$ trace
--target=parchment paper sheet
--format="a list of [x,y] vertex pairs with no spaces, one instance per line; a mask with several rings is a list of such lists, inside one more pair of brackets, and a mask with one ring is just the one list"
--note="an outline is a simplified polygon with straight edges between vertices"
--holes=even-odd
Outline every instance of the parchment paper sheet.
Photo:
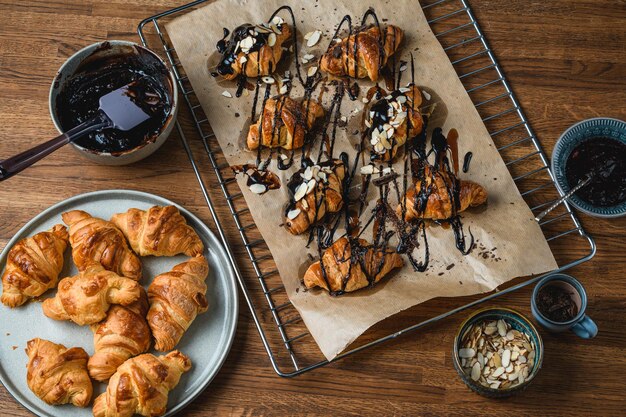
[[[469,172],[460,177],[478,182],[487,189],[489,196],[487,209],[463,213],[463,225],[470,228],[480,246],[465,257],[455,248],[452,230],[432,226],[428,231],[431,256],[430,268],[424,273],[415,273],[409,263],[376,287],[340,297],[331,297],[325,292],[314,290],[302,291],[301,275],[310,261],[307,253],[317,256],[316,244],[306,249],[306,236],[293,236],[280,226],[283,208],[288,199],[287,180],[297,165],[285,172],[277,170],[273,161],[271,168],[280,175],[284,187],[261,196],[250,193],[241,178],[239,182],[252,215],[271,251],[289,296],[325,356],[331,360],[372,325],[400,311],[435,297],[462,296],[491,291],[499,285],[516,277],[541,273],[558,267],[548,245],[530,210],[522,198],[479,116],[441,46],[431,31],[417,0],[378,2],[325,0],[311,1],[279,0],[219,0],[173,20],[167,26],[168,33],[230,165],[255,161],[255,153],[243,149],[241,138],[248,128],[252,95],[235,99],[235,83],[217,82],[209,73],[207,62],[215,59],[215,44],[223,35],[222,27],[232,29],[243,23],[259,23],[265,21],[281,5],[290,4],[295,12],[299,34],[300,56],[312,52],[317,58],[325,50],[338,22],[346,13],[359,20],[369,6],[373,6],[379,17],[403,29],[406,36],[398,59],[408,60],[411,50],[415,56],[416,84],[433,89],[447,107],[447,117],[442,127],[444,132],[454,127],[459,131],[459,156],[471,150],[474,154]],[[360,100],[352,102],[345,97],[341,112],[350,119],[346,128],[339,130],[336,155],[345,149],[354,155],[349,136],[358,126],[361,114],[352,112],[365,106]],[[317,29],[323,32],[321,42],[308,49],[302,35]],[[362,95],[367,89],[368,82],[360,81]],[[370,213],[374,203],[372,198],[364,216]],[[222,96],[223,90],[231,92],[233,99]],[[291,96],[298,97],[299,92],[295,89]],[[486,258],[479,253],[489,250]],[[407,70],[403,81],[408,82]],[[399,165],[395,171],[403,172]]]

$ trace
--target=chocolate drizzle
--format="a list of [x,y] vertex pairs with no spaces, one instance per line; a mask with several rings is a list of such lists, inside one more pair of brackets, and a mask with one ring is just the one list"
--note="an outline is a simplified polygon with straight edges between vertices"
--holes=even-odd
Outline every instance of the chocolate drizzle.
[[[374,285],[385,264],[386,255],[393,253],[405,254],[416,271],[424,271],[429,267],[430,254],[426,228],[433,224],[424,215],[436,180],[442,180],[452,206],[452,216],[437,223],[453,229],[457,249],[465,255],[471,251],[474,240],[470,230],[468,240],[459,214],[460,200],[459,162],[456,130],[451,129],[445,137],[440,127],[433,130],[428,149],[427,124],[433,104],[428,112],[414,104],[416,100],[406,100],[406,93],[415,86],[415,65],[411,54],[411,79],[406,87],[401,87],[402,72],[406,69],[407,62],[400,62],[401,71],[395,71],[395,57],[391,62],[387,87],[392,86],[389,94],[377,85],[368,91],[364,102],[371,103],[364,111],[356,153],[353,159],[345,152],[335,157],[337,134],[342,118],[342,105],[345,95],[354,101],[359,95],[359,86],[348,79],[328,80],[318,71],[302,77],[297,50],[295,19],[290,8],[285,6],[272,13],[271,22],[281,10],[288,10],[293,24],[296,71],[295,79],[287,72],[281,82],[288,87],[272,97],[273,84],[265,84],[257,79],[251,115],[252,124],[259,118],[264,121],[267,101],[271,98],[277,102],[271,125],[273,138],[282,125],[280,110],[291,93],[293,81],[299,82],[304,90],[301,108],[295,113],[297,129],[304,129],[304,143],[301,148],[300,167],[286,184],[291,197],[282,215],[290,221],[302,213],[302,201],[314,201],[315,207],[307,206],[310,223],[307,247],[315,241],[320,261],[321,274],[331,295],[345,294],[354,266],[359,265],[370,286]],[[369,9],[361,19],[360,26],[354,28],[350,15],[342,17],[325,52],[336,54],[352,54],[357,75],[358,35],[375,24],[379,29],[380,71],[387,60],[384,55],[386,36],[373,9]],[[274,175],[267,170],[275,152],[279,170],[285,170],[293,166],[296,150],[292,148],[287,156],[274,147],[265,147],[261,139],[256,156],[256,167],[244,165],[238,171],[248,175],[248,185],[263,184]],[[369,145],[373,130],[390,123],[389,108],[394,101],[401,105],[397,112],[407,112],[404,143],[391,136],[393,152],[389,158],[384,158]],[[321,213],[330,186],[319,173],[330,174],[338,169],[344,170],[341,186],[341,207],[338,211]],[[325,91],[333,95],[321,126],[311,129],[307,123],[311,99],[320,85],[319,103]],[[339,290],[332,290],[328,277],[329,270],[324,259],[324,253],[332,254],[336,263],[346,265]],[[407,191],[417,183],[423,184],[414,194],[412,203],[419,215],[412,221],[407,220]],[[377,195],[376,203],[371,213],[364,213],[370,183],[376,187]],[[227,31],[219,47],[226,64],[233,41],[242,36],[234,34],[226,43]],[[334,41],[342,29],[347,29],[348,35],[343,42],[354,41],[351,49]],[[423,116],[423,127],[413,129],[409,110]],[[396,149],[402,157],[402,172],[394,172],[393,161]],[[352,186],[361,165],[361,187]],[[463,171],[467,171],[472,152],[465,155]],[[361,236],[372,228],[372,243],[368,242]],[[391,197],[401,203],[397,213],[391,203]],[[260,104],[259,97],[262,84],[265,88]],[[259,137],[266,126],[260,122]],[[359,194],[349,192],[353,188],[360,188]],[[368,127],[365,122],[367,115],[371,115]],[[312,199],[303,198],[304,189],[307,196],[313,195]],[[338,247],[344,247],[340,253],[336,252]],[[368,148],[370,154],[366,165]]]

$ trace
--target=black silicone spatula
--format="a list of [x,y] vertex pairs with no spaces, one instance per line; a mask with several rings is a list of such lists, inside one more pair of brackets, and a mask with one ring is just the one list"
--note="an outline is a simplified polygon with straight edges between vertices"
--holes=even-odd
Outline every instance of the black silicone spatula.
[[112,128],[124,131],[130,130],[149,119],[150,117],[144,110],[132,101],[130,91],[139,79],[101,97],[99,101],[99,109],[93,117],[53,139],[0,162],[0,182],[18,173],[63,146],[78,139],[83,136],[97,130]]

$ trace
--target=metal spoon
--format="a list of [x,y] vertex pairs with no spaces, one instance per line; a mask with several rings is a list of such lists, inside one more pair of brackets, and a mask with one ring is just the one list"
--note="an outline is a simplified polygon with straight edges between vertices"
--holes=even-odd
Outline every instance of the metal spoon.
[[544,217],[558,206],[564,201],[569,198],[579,190],[591,182],[591,181],[597,174],[602,178],[608,178],[615,168],[617,164],[615,160],[608,159],[599,169],[596,169],[589,173],[582,179],[578,183],[575,187],[574,187],[567,193],[559,199],[555,201],[552,205],[535,217],[535,220],[538,222]]
[[132,88],[142,79],[139,79],[101,97],[99,101],[99,109],[93,117],[57,137],[23,152],[0,162],[0,182],[20,172],[66,144],[73,142],[81,137],[94,131],[111,128],[126,131],[131,130],[151,117],[132,101]]

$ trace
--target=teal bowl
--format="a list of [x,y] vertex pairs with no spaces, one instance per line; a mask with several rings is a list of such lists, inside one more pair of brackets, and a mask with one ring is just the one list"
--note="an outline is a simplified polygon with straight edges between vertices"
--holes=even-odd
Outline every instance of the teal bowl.
[[[607,137],[621,142],[626,144],[626,122],[617,119],[609,118],[592,118],[577,123],[570,127],[561,135],[554,148],[551,161],[551,169],[559,191],[563,194],[567,193],[575,184],[569,184],[565,175],[566,163],[572,151],[581,143],[594,137]],[[604,207],[595,206],[581,199],[578,196],[574,195],[568,199],[568,202],[581,211],[592,216],[608,218],[620,217],[626,215],[626,201],[616,206]]]
[[[502,398],[510,396],[525,390],[528,386],[535,378],[542,365],[543,357],[543,343],[538,331],[531,321],[520,313],[515,310],[504,307],[499,307],[495,308],[487,308],[476,311],[465,320],[461,325],[454,339],[453,352],[452,358],[455,369],[465,384],[473,391],[483,396],[490,398]],[[522,383],[507,389],[497,389],[486,387],[470,378],[463,370],[459,351],[461,348],[462,339],[466,332],[473,324],[485,321],[494,321],[502,319],[510,324],[512,328],[529,335],[531,340],[535,346],[535,358],[531,368],[527,379]]]

